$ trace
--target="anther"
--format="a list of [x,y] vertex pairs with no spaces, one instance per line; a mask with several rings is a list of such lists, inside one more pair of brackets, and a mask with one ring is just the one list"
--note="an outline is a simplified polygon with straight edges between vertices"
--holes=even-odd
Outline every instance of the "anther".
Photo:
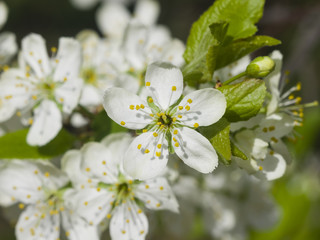
[[146,82],[146,86],[150,86],[150,82]]
[[126,122],[122,121],[119,123],[123,126],[126,124],[124,123]]
[[172,89],[172,91],[176,91],[176,86],[173,86]]
[[199,126],[198,122],[197,124],[196,122],[194,125],[195,128],[198,128]]

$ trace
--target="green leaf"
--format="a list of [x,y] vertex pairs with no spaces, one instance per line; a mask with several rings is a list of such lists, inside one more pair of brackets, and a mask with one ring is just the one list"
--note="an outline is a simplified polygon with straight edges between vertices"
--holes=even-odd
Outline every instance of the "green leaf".
[[264,101],[266,93],[266,87],[264,81],[257,79],[249,79],[238,84],[222,86],[218,89],[225,95],[227,103],[227,107],[226,112],[224,116],[229,122],[234,122],[247,120],[252,117],[256,115],[260,110]]
[[212,23],[216,23],[224,21],[229,23],[229,26],[227,35],[235,39],[248,37],[253,35],[257,30],[254,24],[257,23],[262,16],[264,0],[217,0],[192,26],[187,42],[186,50],[184,54],[184,57],[187,63],[193,61],[196,56],[206,55],[207,50],[213,44],[209,27]]
[[71,148],[76,138],[68,132],[66,130],[62,129],[56,137],[50,142],[46,145],[41,147],[27,145],[26,138],[28,133],[28,129],[24,129],[9,133],[0,138],[0,159],[48,159],[60,155],[64,153]]
[[218,53],[217,58],[218,60],[215,69],[219,69],[226,66],[231,63],[263,47],[268,46],[273,46],[281,44],[281,41],[278,40],[268,36],[252,36],[252,37],[241,39],[231,42],[231,43],[221,47],[219,52]]
[[214,147],[218,154],[220,158],[219,159],[225,164],[230,164],[231,158],[231,154],[230,135],[229,137],[230,129],[230,124],[225,118],[221,118],[218,122],[214,124],[207,127],[203,127],[199,128],[199,131],[207,138],[208,138],[212,145]]
[[231,152],[233,156],[238,157],[244,160],[247,160],[248,159],[246,155],[235,145],[233,141],[231,141]]
[[109,118],[105,111],[101,111],[95,116],[91,124],[91,127],[93,131],[93,136],[95,141],[99,141],[103,139],[106,135],[110,133],[111,129],[112,120]]

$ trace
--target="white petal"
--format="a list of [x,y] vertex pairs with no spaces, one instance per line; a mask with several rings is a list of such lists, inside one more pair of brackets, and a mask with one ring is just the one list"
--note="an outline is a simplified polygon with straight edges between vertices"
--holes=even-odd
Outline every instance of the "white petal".
[[[104,94],[104,101],[103,105],[109,117],[118,124],[130,129],[141,129],[152,122],[152,118],[148,115],[152,113],[146,102],[141,99],[136,95],[125,90],[120,88],[111,88],[106,90]],[[135,107],[135,109],[131,110],[130,107],[131,105]],[[141,108],[141,105],[143,105],[144,109]],[[140,107],[136,110],[136,106]]]
[[112,149],[109,149],[102,144],[94,142],[91,142],[86,144],[81,148],[82,160],[80,168],[88,177],[99,180],[105,183],[113,183],[117,182],[118,172],[119,174],[117,159],[114,159],[112,153]]
[[275,68],[273,72],[268,75],[265,79],[266,82],[268,87],[272,94],[279,94],[279,88],[281,73],[282,66],[282,62],[283,56],[280,51],[276,50],[271,53],[270,58],[272,58],[275,63]]
[[75,7],[80,9],[82,10],[86,10],[91,8],[100,0],[71,0],[71,2]]
[[273,153],[271,154],[267,154],[266,158],[262,161],[258,161],[258,165],[262,167],[261,170],[255,173],[255,176],[261,179],[265,179],[270,181],[273,180],[277,179],[283,176],[285,172],[286,168],[286,163],[285,159],[279,154],[277,153]]
[[14,160],[9,162],[4,166],[2,168],[0,172],[0,188],[2,193],[11,198],[13,202],[18,201],[25,203],[34,203],[39,200],[44,199],[45,196],[43,191],[39,191],[38,188],[42,189],[43,185],[42,181],[39,176],[40,172],[36,165],[32,164],[28,161],[18,161]]
[[73,187],[74,188],[78,189],[83,188],[91,188],[95,187],[98,183],[98,180],[92,179],[90,179],[87,175],[82,173],[80,166],[82,157],[80,151],[78,150],[70,150],[62,157],[61,162],[61,167],[63,171],[67,173],[68,176],[72,183]]
[[174,144],[175,140],[172,140],[175,152],[181,159],[184,163],[198,171],[202,173],[209,173],[213,171],[218,165],[218,157],[214,149],[210,143],[206,138],[196,131],[186,127],[182,127],[184,128],[179,129],[177,135],[173,135],[174,138],[175,136],[178,144],[178,147]]
[[145,215],[138,207],[134,201],[130,201],[117,207],[111,219],[110,226],[110,234],[112,240],[119,240],[117,239],[130,240],[132,239],[137,240],[144,240],[148,231],[148,221]]
[[71,125],[76,128],[80,128],[85,126],[89,124],[89,120],[81,114],[79,113],[73,113],[70,120]]
[[278,139],[283,137],[286,136],[293,131],[294,124],[294,120],[288,115],[284,113],[277,113],[279,114],[274,114],[270,115],[266,118],[261,121],[259,127],[255,130],[257,137],[258,137],[268,142],[273,140],[274,139]]
[[126,27],[130,19],[130,14],[126,8],[122,5],[114,2],[110,3],[108,3],[99,8],[97,12],[96,17],[97,24],[100,30],[104,35],[109,36],[113,38],[121,39],[124,33]]
[[134,69],[136,71],[143,71],[146,65],[145,52],[144,52],[148,37],[148,28],[143,25],[136,22],[130,22],[130,23],[126,29],[124,38],[123,43],[123,50],[125,54],[126,59],[129,63]]
[[[146,132],[135,138],[129,147],[125,154],[123,162],[126,173],[133,178],[143,180],[152,178],[160,174],[165,168],[167,164],[169,155],[168,150],[167,141],[164,135],[160,133],[158,137],[154,137],[152,132]],[[160,158],[156,155],[159,154]]]
[[158,2],[157,1],[149,0],[141,0],[137,2],[134,13],[136,19],[142,23],[147,26],[150,26],[156,23],[157,20],[160,12],[160,7]]
[[34,146],[35,145],[41,146],[46,144],[52,140],[58,134],[62,127],[62,118],[61,113],[56,104],[52,101],[48,100],[44,100],[34,111],[34,121],[28,133],[27,138],[27,143]]
[[7,20],[8,14],[8,9],[5,3],[4,2],[0,2],[0,29],[1,29]]
[[183,89],[183,77],[180,69],[170,64],[164,63],[154,63],[149,65],[146,72],[146,78],[145,76],[146,85],[150,92],[155,102],[157,102],[162,109],[165,110],[171,105],[175,103],[180,97],[182,93]]
[[112,158],[115,163],[122,166],[122,162],[124,154],[129,147],[132,141],[133,141],[133,137],[129,133],[121,132],[122,133],[118,133],[110,134],[102,140],[101,139],[101,143],[109,149],[112,155]]
[[147,59],[147,63],[152,63],[156,61],[163,61],[165,60],[160,58],[164,52],[164,48],[171,40],[170,32],[169,32],[168,28],[167,28],[163,26],[156,26],[148,29],[147,37],[147,41],[145,47],[145,52]]
[[72,209],[73,211],[84,219],[90,224],[95,225],[99,224],[107,215],[110,211],[112,206],[113,198],[113,192],[107,192],[106,190],[102,189],[98,191],[97,189],[84,189],[79,191],[73,190],[69,190],[65,193],[64,197],[65,201],[65,204],[68,209]]
[[79,103],[83,106],[98,106],[102,104],[103,98],[103,91],[102,91],[96,87],[90,84],[85,84],[82,90],[81,97]]
[[[17,52],[18,48],[16,41],[16,38],[15,34],[9,32],[5,32],[0,34],[0,64],[2,65],[8,63],[13,57]],[[1,12],[0,14],[1,16]]]
[[[76,209],[68,209],[66,210],[61,212],[62,220],[62,224],[65,232],[68,233],[68,239],[71,240],[99,240],[99,236],[97,226],[91,225],[79,216],[75,210]],[[72,214],[69,214],[71,210]]]
[[[219,91],[215,89],[211,88],[206,88],[208,89],[203,89],[192,92],[185,96],[179,104],[184,109],[176,111],[176,115],[182,115],[182,118],[180,120],[182,124],[193,127],[196,122],[199,126],[207,126],[212,124],[216,122],[224,115],[226,108],[226,100],[223,94]],[[186,107],[189,106],[189,108]]]
[[53,80],[61,82],[63,82],[65,78],[69,79],[70,78],[74,78],[78,77],[80,69],[81,59],[81,48],[80,43],[76,40],[72,38],[69,38],[63,37],[59,39],[59,47],[55,60],[58,60],[58,63],[54,62],[56,63],[55,70],[53,78]]
[[[59,236],[60,231],[58,231],[60,223],[59,214],[50,215],[49,212],[45,212],[45,213],[41,211],[41,206],[37,205],[29,205],[25,211],[23,211],[19,218],[18,222],[15,229],[16,236],[18,240],[56,240]],[[42,208],[46,208],[43,205]]]
[[279,138],[277,142],[271,141],[270,144],[273,150],[281,155],[285,160],[287,164],[290,164],[292,161],[292,155],[289,151],[287,145],[280,139]]
[[77,105],[79,101],[81,91],[83,83],[83,79],[75,77],[70,77],[72,78],[67,79],[65,83],[64,83],[59,87],[55,89],[55,98],[58,103],[62,104],[62,109],[64,113],[69,114],[70,114]]
[[117,76],[115,80],[116,80],[114,84],[115,87],[119,87],[124,89],[132,93],[137,94],[137,93],[139,90],[141,84],[140,79],[139,79],[136,77],[127,73],[119,73],[121,72],[117,73]]
[[167,209],[177,213],[179,212],[179,206],[170,186],[165,178],[158,178],[150,179],[138,185],[136,189],[135,196],[144,202],[146,207],[153,210]]
[[183,54],[185,50],[185,46],[182,41],[178,40],[179,39],[174,39],[163,47],[164,49],[161,57],[161,61],[169,62],[176,66],[181,67],[185,62],[184,57],[183,59]]
[[31,69],[33,70],[35,74],[38,78],[42,78],[50,74],[51,69],[49,63],[48,53],[47,53],[45,41],[40,35],[36,34],[29,34],[27,37],[23,38],[22,43],[22,50],[24,59],[25,59],[27,64],[30,65]]

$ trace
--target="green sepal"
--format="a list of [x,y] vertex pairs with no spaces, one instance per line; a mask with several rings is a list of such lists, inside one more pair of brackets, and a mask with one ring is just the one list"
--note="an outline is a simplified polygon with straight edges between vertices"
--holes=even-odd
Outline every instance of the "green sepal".
[[172,145],[172,135],[170,131],[169,130],[166,134],[166,136],[165,136],[168,142],[168,149],[170,154],[174,154],[175,152],[175,151]]
[[210,142],[216,151],[219,156],[219,160],[223,162],[225,164],[230,164],[231,159],[231,155],[230,132],[230,124],[227,120],[227,119],[223,117],[216,123],[212,125],[205,127],[200,127],[199,129],[200,133],[204,135],[205,137],[209,139]]
[[14,132],[8,133],[1,137],[0,138],[0,159],[47,159],[55,157],[61,155],[71,148],[76,138],[64,129],[62,129],[54,139],[47,144],[41,147],[37,146],[31,146],[27,144],[26,139],[29,129],[24,129]]
[[248,157],[235,145],[233,141],[231,141],[231,151],[233,156],[238,157],[244,160],[248,160]]
[[148,106],[150,107],[154,115],[155,114],[159,112],[160,112],[160,110],[158,106],[152,101],[154,100],[150,101],[149,100],[153,98],[150,96],[148,96],[147,99]]
[[169,107],[168,112],[171,116],[172,115],[176,113],[177,109],[177,108],[174,107],[178,106],[184,97],[183,93],[176,102]]
[[224,117],[230,122],[244,121],[249,119],[259,113],[265,99],[266,91],[266,87],[264,81],[257,79],[249,79],[240,83],[231,85],[226,85],[217,89],[225,95],[227,103],[226,111]]

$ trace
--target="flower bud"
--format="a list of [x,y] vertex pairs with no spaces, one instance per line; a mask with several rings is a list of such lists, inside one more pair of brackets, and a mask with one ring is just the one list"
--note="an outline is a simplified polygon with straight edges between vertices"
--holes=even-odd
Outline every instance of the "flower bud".
[[256,58],[247,66],[246,71],[247,76],[257,78],[261,78],[265,77],[271,73],[274,69],[275,68],[275,64],[273,60],[270,57],[266,56],[261,56]]

